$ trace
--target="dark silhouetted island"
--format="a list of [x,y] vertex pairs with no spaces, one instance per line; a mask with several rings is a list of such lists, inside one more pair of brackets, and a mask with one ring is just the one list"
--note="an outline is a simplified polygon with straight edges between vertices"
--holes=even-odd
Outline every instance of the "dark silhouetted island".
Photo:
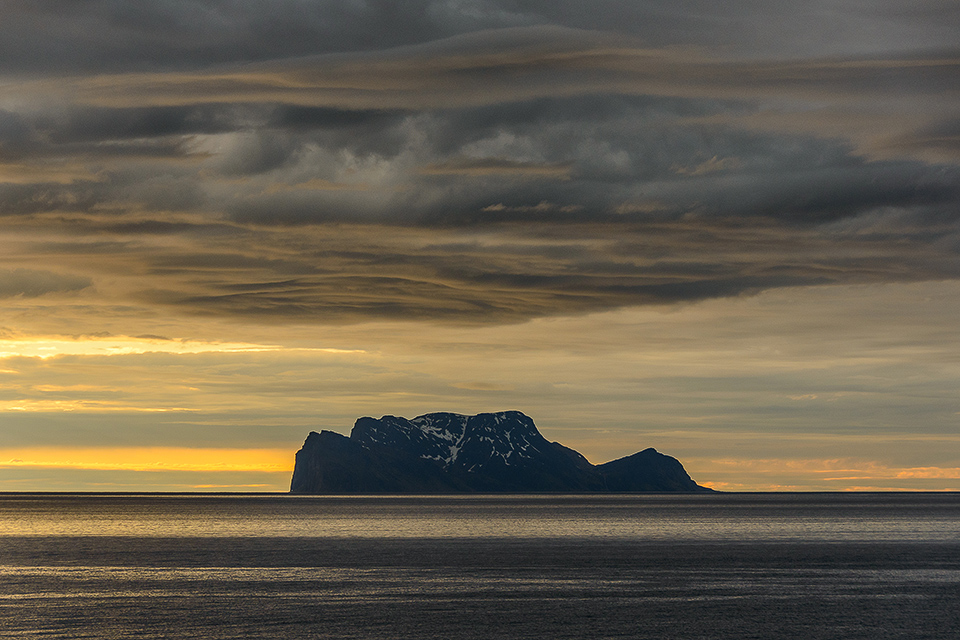
[[529,417],[517,410],[468,416],[450,413],[431,413],[411,419],[389,416],[378,419],[364,417],[357,420],[349,438],[332,431],[311,432],[297,455],[290,492],[305,494],[400,494],[596,492],[712,492],[691,479],[679,461],[652,448],[600,465],[593,465],[580,453],[543,437]]

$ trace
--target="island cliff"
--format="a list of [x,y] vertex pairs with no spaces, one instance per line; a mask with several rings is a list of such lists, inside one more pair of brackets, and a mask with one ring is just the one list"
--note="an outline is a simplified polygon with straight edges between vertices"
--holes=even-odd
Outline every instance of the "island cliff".
[[468,416],[450,413],[431,413],[411,419],[389,416],[378,419],[364,417],[357,420],[349,438],[331,431],[311,432],[297,455],[290,492],[308,494],[413,494],[533,492],[711,492],[693,481],[676,459],[649,448],[635,454],[596,466],[576,451],[544,439],[530,418],[517,410]]

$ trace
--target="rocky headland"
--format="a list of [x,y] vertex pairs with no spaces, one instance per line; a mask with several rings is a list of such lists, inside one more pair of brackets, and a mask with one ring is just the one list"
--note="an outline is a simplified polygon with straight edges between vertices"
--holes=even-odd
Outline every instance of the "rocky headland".
[[575,450],[545,439],[530,418],[517,410],[469,416],[451,413],[432,413],[409,419],[392,416],[358,418],[349,437],[331,431],[311,432],[297,455],[290,492],[306,494],[398,494],[591,492],[712,492],[692,480],[678,460],[649,448],[629,456],[595,466]]

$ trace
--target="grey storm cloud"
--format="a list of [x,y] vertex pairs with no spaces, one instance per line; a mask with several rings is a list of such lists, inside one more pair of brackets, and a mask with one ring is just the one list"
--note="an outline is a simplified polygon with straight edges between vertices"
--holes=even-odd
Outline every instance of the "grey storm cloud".
[[960,62],[957,48],[919,54],[789,60],[725,60],[706,55],[694,49],[652,49],[626,36],[552,26],[538,26],[469,33],[434,42],[372,52],[323,54],[197,71],[123,73],[26,85],[20,90],[42,94],[67,89],[81,102],[105,106],[178,105],[233,102],[284,103],[352,108],[453,108],[543,97],[611,92],[739,99],[788,98],[796,100],[829,100],[840,103],[890,95],[892,88],[916,96],[957,96],[956,72]]
[[85,282],[121,281],[131,302],[222,316],[343,322],[385,317],[463,322],[520,320],[535,316],[747,294],[775,287],[956,278],[960,220],[960,156],[957,144],[960,65],[959,11],[941,2],[807,3],[706,2],[559,2],[456,0],[411,3],[283,0],[276,2],[48,2],[0,4],[0,223],[14,242],[5,258],[11,266],[61,260]]

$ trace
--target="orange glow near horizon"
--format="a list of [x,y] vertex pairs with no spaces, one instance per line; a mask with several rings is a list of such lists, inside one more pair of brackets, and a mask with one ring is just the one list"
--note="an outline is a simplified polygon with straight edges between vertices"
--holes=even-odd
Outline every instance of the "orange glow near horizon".
[[23,447],[0,449],[0,468],[9,467],[59,468],[128,471],[223,471],[272,472],[292,472],[294,459],[293,453],[286,449],[191,448],[182,447]]
[[[927,491],[954,490],[936,486],[935,481],[947,481],[960,479],[960,467],[897,467],[870,460],[847,458],[819,459],[738,459],[734,458],[714,459],[693,459],[687,460],[695,471],[693,476],[701,485],[720,491],[851,491]],[[712,479],[699,482],[701,476]]]

